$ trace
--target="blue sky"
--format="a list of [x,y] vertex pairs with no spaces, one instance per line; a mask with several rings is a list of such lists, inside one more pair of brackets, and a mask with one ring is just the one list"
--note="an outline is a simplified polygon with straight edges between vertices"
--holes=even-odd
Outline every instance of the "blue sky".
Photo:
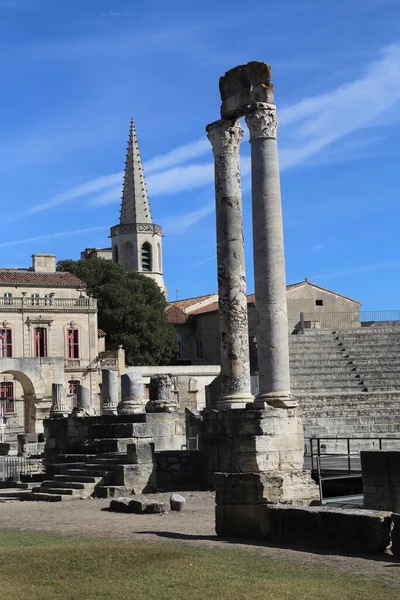
[[[396,0],[337,0],[333,3],[313,0],[254,0],[250,3],[231,0],[0,0],[0,193],[3,221],[0,254],[1,266],[28,266],[33,252],[53,252],[60,258],[77,258],[84,247],[108,246],[108,228],[118,222],[123,167],[130,117],[134,117],[149,190],[153,220],[164,227],[164,271],[171,299],[187,297],[216,291],[215,229],[212,152],[204,133],[205,126],[219,117],[218,78],[228,69],[252,59],[271,63],[279,121],[279,139],[288,284],[307,278],[363,302],[364,310],[400,308],[399,196],[400,76],[400,3]],[[253,291],[248,135],[241,144],[248,290]]]

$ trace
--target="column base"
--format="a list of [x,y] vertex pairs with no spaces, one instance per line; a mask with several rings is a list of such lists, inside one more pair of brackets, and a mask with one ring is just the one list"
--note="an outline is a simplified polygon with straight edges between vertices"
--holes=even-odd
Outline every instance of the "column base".
[[229,395],[220,397],[216,403],[214,408],[218,410],[223,409],[242,409],[247,407],[247,404],[251,403],[254,399],[254,396],[250,393],[236,393]]
[[296,408],[298,405],[297,399],[289,393],[283,393],[269,393],[259,394],[255,397],[254,402],[246,404],[246,408],[251,409],[265,409],[269,406],[276,408]]

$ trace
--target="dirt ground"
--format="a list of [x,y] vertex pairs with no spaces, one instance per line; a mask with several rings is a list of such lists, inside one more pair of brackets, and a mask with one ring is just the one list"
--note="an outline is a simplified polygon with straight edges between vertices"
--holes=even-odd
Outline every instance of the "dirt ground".
[[[164,515],[142,515],[115,513],[107,511],[111,500],[92,499],[80,500],[68,500],[61,502],[21,502],[15,498],[15,490],[0,490],[0,529],[11,529],[44,531],[66,535],[81,535],[87,537],[102,537],[134,541],[139,540],[150,542],[158,541],[188,543],[195,545],[224,547],[261,553],[272,558],[322,568],[328,568],[352,574],[361,578],[375,578],[400,587],[400,561],[388,555],[380,557],[365,557],[343,556],[322,552],[310,551],[271,546],[266,541],[258,542],[254,540],[221,540],[215,536],[214,525],[214,494],[210,492],[182,492],[186,499],[186,507],[184,513],[170,512]],[[170,494],[147,495],[146,497],[168,502]]]

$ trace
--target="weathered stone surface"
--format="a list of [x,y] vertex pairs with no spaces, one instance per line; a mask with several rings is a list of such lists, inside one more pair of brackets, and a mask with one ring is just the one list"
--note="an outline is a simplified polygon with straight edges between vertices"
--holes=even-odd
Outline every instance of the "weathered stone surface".
[[219,310],[219,330],[221,365],[220,383],[221,387],[221,396],[216,403],[216,408],[240,408],[253,399],[250,389],[250,374],[246,285],[242,209],[242,201],[240,171],[240,158],[239,151],[243,133],[240,122],[231,121],[217,121],[207,126],[207,135],[212,145],[215,164],[215,182],[218,278]]
[[153,375],[150,379],[150,397],[149,401],[146,405],[146,412],[152,413],[153,412],[174,412],[178,410],[179,406],[178,398],[174,391],[172,379],[171,375],[167,374],[161,374],[159,375]]
[[225,73],[220,79],[219,86],[222,101],[221,110],[221,117],[224,119],[238,118],[245,115],[245,112],[248,105],[255,102],[264,102],[273,103],[274,99],[273,90],[273,85],[270,80],[271,78],[271,67],[264,62],[253,61],[245,65],[238,66]]
[[127,448],[128,462],[135,464],[153,464],[154,458],[154,443],[151,441],[147,441],[141,440],[136,443],[128,444]]
[[145,401],[144,398],[144,390],[142,380],[142,374],[139,372],[128,372],[121,377],[121,394],[122,398],[118,405],[117,410],[118,414],[127,415],[135,414],[144,412]]
[[216,491],[216,504],[266,504],[275,503],[307,505],[318,498],[318,489],[308,473],[304,471],[287,473],[276,471],[278,472],[260,473],[216,473],[214,477],[214,483]]
[[160,514],[168,512],[168,504],[162,502],[148,501],[141,499],[132,499],[128,497],[123,497],[116,499],[110,501],[110,510],[114,512],[118,512],[140,514]]
[[182,495],[175,493],[170,498],[170,505],[171,511],[173,511],[182,512],[185,504],[186,500]]
[[249,105],[246,111],[246,122],[250,131],[251,154],[254,274],[257,348],[258,352],[259,390],[255,406],[261,408],[268,404],[284,408],[288,408],[297,405],[290,392],[289,354],[287,312],[286,285],[279,167],[276,135],[277,123],[275,106],[271,103],[257,102]]
[[269,526],[269,539],[273,542],[291,544],[298,546],[310,546],[325,549],[330,549],[348,553],[381,553],[389,546],[390,540],[391,514],[387,512],[383,512],[360,510],[338,510],[319,507],[309,507],[305,508],[270,505],[268,514]]

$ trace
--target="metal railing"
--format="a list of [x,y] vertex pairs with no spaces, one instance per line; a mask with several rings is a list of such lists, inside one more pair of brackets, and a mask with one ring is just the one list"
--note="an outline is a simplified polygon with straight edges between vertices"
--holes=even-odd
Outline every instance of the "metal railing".
[[41,462],[36,459],[31,459],[27,457],[0,457],[0,482],[20,482],[22,476],[28,476],[42,472]]
[[[361,479],[361,465],[360,452],[363,450],[378,450],[389,449],[400,448],[400,437],[329,437],[313,438],[308,439],[309,447],[305,452],[305,467],[307,467],[307,458],[309,458],[311,471],[317,474],[321,503],[323,500],[323,483],[327,481],[335,481],[355,479]],[[337,447],[337,451],[331,451],[333,446]],[[357,445],[357,449],[353,448]]]
[[400,326],[400,310],[382,310],[380,311],[361,311],[339,312],[317,312],[309,313],[303,312],[299,313],[298,318],[292,318],[288,319],[289,333],[295,333],[310,329],[347,329],[368,327],[391,326],[395,325]]

